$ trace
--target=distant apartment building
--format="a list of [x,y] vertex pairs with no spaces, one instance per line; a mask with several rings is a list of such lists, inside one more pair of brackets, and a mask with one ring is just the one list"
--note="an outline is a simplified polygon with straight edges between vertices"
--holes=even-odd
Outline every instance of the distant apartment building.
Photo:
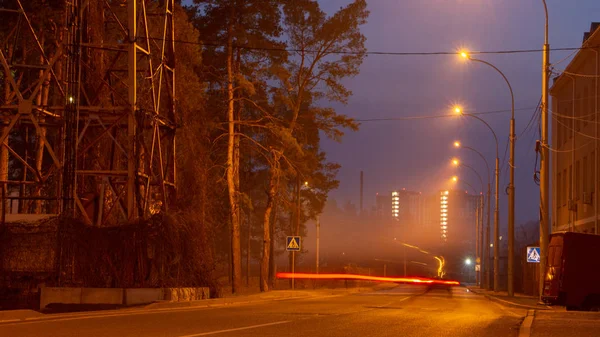
[[456,245],[474,245],[475,241],[476,223],[476,210],[482,197],[477,195],[472,195],[460,190],[444,190],[439,192],[438,196],[439,218],[439,237],[442,242],[451,246]]
[[396,190],[391,192],[391,197],[392,205],[391,210],[393,218],[403,224],[406,224],[410,226],[420,226],[422,223],[423,208],[422,201],[422,196],[420,192],[410,191],[403,189],[401,190]]
[[378,193],[376,196],[376,201],[375,212],[378,217],[389,220],[393,219],[403,224],[407,224],[413,226],[420,226],[423,221],[423,213],[422,196],[420,192],[408,191],[405,189],[401,189],[382,194]]
[[391,219],[393,215],[392,210],[392,200],[391,193],[387,194],[383,194],[377,193],[376,198],[375,213],[378,218],[383,219]]
[[598,119],[600,90],[599,86],[600,66],[600,23],[592,23],[590,30],[584,34],[582,49],[578,51],[561,75],[555,78],[550,93],[552,100],[551,110],[552,132],[551,146],[552,212],[552,231],[573,231],[598,234],[598,184],[600,123]]

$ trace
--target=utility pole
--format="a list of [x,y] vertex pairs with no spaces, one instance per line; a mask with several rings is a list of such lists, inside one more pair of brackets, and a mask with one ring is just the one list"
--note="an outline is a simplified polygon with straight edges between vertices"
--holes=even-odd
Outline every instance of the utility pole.
[[491,202],[491,184],[488,179],[487,204],[487,219],[486,228],[484,236],[482,240],[483,256],[482,267],[485,282],[482,284],[482,288],[489,289],[490,287],[490,276],[489,272],[490,268],[489,264],[490,264],[489,254],[490,250],[490,234]]
[[[480,231],[479,229],[480,223],[479,218],[480,220],[480,200],[478,197],[477,204],[475,211],[476,218],[475,225],[475,250],[476,248],[475,254],[476,258],[475,265],[476,267],[478,265],[481,259],[480,258],[479,235]],[[480,285],[480,270],[475,270],[476,285]]]
[[510,184],[508,188],[508,232],[508,276],[507,295],[510,297],[514,296],[514,237],[515,215],[515,193],[514,176],[515,154],[515,143],[516,139],[515,130],[514,107],[514,99],[512,108],[513,114],[510,123],[510,159],[509,163],[510,169],[509,168],[510,176]]
[[361,171],[360,174],[360,204],[359,215],[362,214],[363,210],[363,188],[364,178],[363,171]]
[[[548,97],[549,87],[549,49],[548,26],[548,13],[546,1],[543,0],[545,15],[545,34],[543,50],[542,78],[541,125],[542,129],[541,134],[541,139],[540,182],[540,250],[539,290],[540,300],[543,293],[544,277],[547,258],[548,242],[548,234],[550,222],[549,195],[550,186],[549,183],[549,166],[548,133],[549,123],[548,108],[549,101]],[[595,194],[593,199],[597,199]],[[598,212],[596,207],[595,212]]]
[[316,273],[319,274],[319,264],[320,246],[320,217],[321,216],[317,215],[316,220]]
[[[407,275],[407,259],[406,248],[406,244],[403,244],[403,276],[406,277]],[[406,225],[404,225],[403,228],[403,241],[406,242],[406,234],[407,230],[406,229]]]
[[499,159],[500,158],[496,157],[495,166],[495,199],[494,222],[494,244],[493,242],[494,259],[493,268],[494,266],[493,277],[493,290],[498,292],[499,288]]

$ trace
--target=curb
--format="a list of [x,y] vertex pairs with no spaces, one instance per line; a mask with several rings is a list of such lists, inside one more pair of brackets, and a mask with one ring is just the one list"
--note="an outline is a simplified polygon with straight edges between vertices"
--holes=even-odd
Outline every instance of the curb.
[[531,334],[531,330],[535,315],[535,310],[528,310],[527,316],[525,318],[519,330],[519,337],[529,337]]
[[520,309],[535,310],[546,310],[544,311],[554,310],[550,307],[546,306],[534,306],[517,303],[506,300],[501,299],[493,295],[488,294],[469,288],[468,287],[469,291],[479,295],[485,296],[488,300],[496,302],[506,306]]

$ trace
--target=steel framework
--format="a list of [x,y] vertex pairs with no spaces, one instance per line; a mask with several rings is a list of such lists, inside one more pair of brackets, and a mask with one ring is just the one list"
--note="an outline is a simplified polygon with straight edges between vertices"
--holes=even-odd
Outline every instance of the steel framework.
[[176,114],[175,109],[174,0],[59,0],[46,2],[15,0],[2,2],[0,12],[6,20],[0,39],[0,62],[2,67],[3,93],[0,97],[1,130],[0,134],[0,183],[6,192],[6,200],[1,204],[5,213],[61,214],[76,217],[93,226],[110,226],[145,218],[170,206],[175,197],[176,178],[175,155]]

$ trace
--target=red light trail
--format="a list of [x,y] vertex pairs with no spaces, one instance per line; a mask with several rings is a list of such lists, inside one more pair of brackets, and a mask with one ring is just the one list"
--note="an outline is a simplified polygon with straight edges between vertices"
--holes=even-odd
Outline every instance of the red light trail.
[[420,278],[412,277],[408,278],[398,277],[383,277],[353,274],[325,274],[303,273],[297,273],[281,272],[276,274],[277,278],[288,279],[323,279],[346,280],[361,280],[366,281],[389,282],[405,283],[424,284],[460,285],[458,281],[446,280],[440,280],[425,278]]

